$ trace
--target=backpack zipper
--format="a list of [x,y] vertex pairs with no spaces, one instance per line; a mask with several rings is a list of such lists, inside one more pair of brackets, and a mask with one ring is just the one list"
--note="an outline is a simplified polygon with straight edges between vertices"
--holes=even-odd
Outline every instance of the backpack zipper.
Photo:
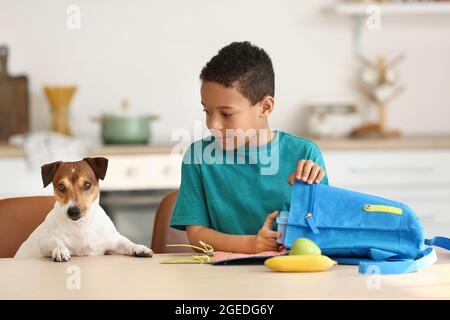
[[320,233],[314,221],[313,213],[315,196],[316,190],[316,184],[311,184],[310,187],[309,197],[308,212],[305,217],[308,224],[313,233],[316,234]]
[[394,214],[401,215],[403,214],[403,212],[402,208],[397,207],[393,206],[383,205],[371,204],[367,204],[363,206],[363,210],[366,212],[381,212]]

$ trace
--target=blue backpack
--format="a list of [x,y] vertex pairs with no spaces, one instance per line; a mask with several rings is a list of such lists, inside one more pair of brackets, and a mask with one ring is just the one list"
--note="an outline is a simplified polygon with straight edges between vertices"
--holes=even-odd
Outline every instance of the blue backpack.
[[434,249],[428,246],[439,246],[450,250],[450,239],[443,237],[436,237],[432,239],[424,239],[424,229],[419,220],[411,208],[404,204],[372,195],[365,194],[322,184],[306,184],[296,180],[293,189],[290,208],[289,212],[281,212],[277,219],[278,229],[282,234],[279,242],[290,248],[293,242],[298,238],[307,238],[315,242],[321,249],[323,254],[332,258],[341,264],[359,264],[359,273],[399,274],[417,271],[434,263],[437,259]]

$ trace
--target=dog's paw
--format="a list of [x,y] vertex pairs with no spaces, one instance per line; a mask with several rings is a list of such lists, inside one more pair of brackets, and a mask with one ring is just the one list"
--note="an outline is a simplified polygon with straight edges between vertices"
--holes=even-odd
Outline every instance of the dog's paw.
[[65,247],[56,247],[52,252],[52,260],[55,262],[65,262],[69,261],[71,257],[70,254],[69,250]]
[[153,251],[147,247],[143,245],[135,245],[132,249],[132,255],[138,257],[152,257],[153,255]]

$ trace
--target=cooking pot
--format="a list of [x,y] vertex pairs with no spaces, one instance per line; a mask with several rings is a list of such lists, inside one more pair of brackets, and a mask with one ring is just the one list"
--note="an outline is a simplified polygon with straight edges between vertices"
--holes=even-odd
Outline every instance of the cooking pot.
[[[147,144],[151,139],[151,133],[150,126],[152,121],[158,119],[159,117],[155,115],[133,115],[126,112],[120,114],[113,114],[108,113],[96,119],[96,120],[101,122],[101,131],[102,139],[104,144]],[[128,109],[126,100],[122,105],[125,110]]]

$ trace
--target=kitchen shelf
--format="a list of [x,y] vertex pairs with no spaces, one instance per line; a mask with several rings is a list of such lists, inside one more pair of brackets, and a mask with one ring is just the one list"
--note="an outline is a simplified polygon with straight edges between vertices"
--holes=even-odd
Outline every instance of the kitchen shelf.
[[380,9],[382,15],[420,15],[443,14],[450,14],[450,2],[436,2],[414,3],[386,3],[370,2],[362,3],[342,2],[334,5],[332,9],[336,14],[341,15],[358,16],[367,15],[367,7],[371,5],[377,5]]
[[408,16],[412,17],[419,16],[429,16],[446,15],[450,14],[450,1],[436,2],[407,2],[403,3],[399,2],[391,3],[383,3],[371,1],[367,2],[355,1],[340,1],[324,8],[324,11],[335,15],[349,17],[352,19],[353,23],[352,29],[354,41],[354,48],[355,56],[357,56],[361,53],[362,33],[365,19],[374,12],[367,12],[368,6],[375,5],[380,8],[380,13],[381,17],[388,16]]

